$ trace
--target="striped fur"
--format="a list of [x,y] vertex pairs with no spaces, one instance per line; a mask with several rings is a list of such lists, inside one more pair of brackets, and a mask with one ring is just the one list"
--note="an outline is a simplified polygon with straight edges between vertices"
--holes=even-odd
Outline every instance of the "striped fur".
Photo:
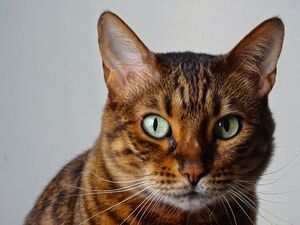
[[[146,68],[155,70],[155,77],[145,77],[132,81],[128,77],[128,87],[116,94],[117,87],[112,87],[109,78],[118,79],[103,53],[105,78],[110,93],[104,111],[101,134],[92,148],[69,163],[61,171],[49,184],[26,219],[25,225],[42,224],[48,225],[61,224],[114,225],[147,225],[151,224],[178,225],[184,224],[213,225],[249,225],[255,223],[257,206],[255,186],[272,157],[274,124],[268,105],[268,86],[261,85],[263,67],[259,63],[268,52],[268,42],[267,33],[260,30],[274,29],[284,25],[278,18],[273,18],[259,26],[228,54],[216,56],[189,52],[179,53],[153,54],[149,52],[152,64]],[[145,134],[141,126],[141,119],[148,113],[158,114],[168,121],[172,130],[171,136],[161,139],[154,139]],[[242,119],[242,128],[237,136],[229,140],[221,140],[216,138],[213,131],[216,121],[229,114],[239,115]],[[197,197],[188,195],[190,184],[182,173],[182,168],[186,161],[200,163],[207,172],[197,185]],[[130,29],[115,15],[107,11],[101,17],[111,17],[123,26],[122,30]],[[139,73],[143,74],[143,66],[139,65]],[[251,43],[251,39],[256,39],[252,47]],[[251,202],[251,207],[245,202]]]

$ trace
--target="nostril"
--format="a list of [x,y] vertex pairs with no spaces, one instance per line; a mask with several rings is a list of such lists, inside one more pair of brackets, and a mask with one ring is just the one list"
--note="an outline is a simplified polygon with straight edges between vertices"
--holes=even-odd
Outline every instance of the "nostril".
[[190,182],[191,179],[189,174],[187,173],[185,173],[184,175]]
[[190,176],[189,180],[192,186],[196,186],[200,180],[200,176],[196,176],[192,178]]
[[193,165],[191,166],[187,166],[183,168],[182,173],[185,176],[192,186],[196,186],[202,177],[205,175],[203,167],[199,165]]

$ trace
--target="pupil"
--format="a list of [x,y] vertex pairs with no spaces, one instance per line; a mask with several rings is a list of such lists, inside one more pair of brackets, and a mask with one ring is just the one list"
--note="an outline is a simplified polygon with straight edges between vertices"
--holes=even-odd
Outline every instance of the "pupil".
[[223,126],[226,132],[230,131],[229,130],[230,124],[229,126],[229,122],[230,121],[226,120],[223,122]]
[[157,118],[155,118],[153,123],[153,127],[154,131],[156,131],[158,126],[158,122]]

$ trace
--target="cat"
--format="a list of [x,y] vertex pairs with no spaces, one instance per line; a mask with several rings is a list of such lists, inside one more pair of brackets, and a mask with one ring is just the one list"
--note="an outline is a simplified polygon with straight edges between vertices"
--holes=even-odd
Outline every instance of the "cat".
[[26,225],[40,224],[49,225],[59,224],[114,225],[146,225],[153,224],[176,225],[186,224],[195,225],[249,225],[256,224],[258,201],[256,195],[256,184],[268,165],[273,153],[273,135],[275,126],[268,104],[268,96],[275,82],[277,63],[281,52],[284,36],[284,26],[282,20],[274,16],[260,24],[245,37],[227,54],[213,55],[189,52],[175,53],[152,53],[130,28],[114,13],[107,11],[100,16],[98,23],[99,46],[102,59],[105,83],[108,89],[108,97],[103,116],[101,133],[92,148],[68,163],[48,185],[25,220]]

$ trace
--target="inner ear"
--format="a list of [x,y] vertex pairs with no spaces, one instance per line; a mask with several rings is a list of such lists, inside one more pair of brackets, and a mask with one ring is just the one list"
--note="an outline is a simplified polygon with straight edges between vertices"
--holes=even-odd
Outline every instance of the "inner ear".
[[284,36],[284,26],[282,21],[278,18],[274,17],[265,21],[259,25],[237,44],[237,46],[227,55],[233,65],[238,65],[238,67],[246,73],[251,74],[259,75],[260,77],[258,86],[259,90],[258,93],[260,96],[267,95],[271,90],[274,84],[276,75],[276,68],[279,57],[281,52]]
[[137,87],[132,87],[146,80],[157,79],[159,78],[156,63],[156,59],[154,55],[143,43],[131,29],[116,15],[110,12],[105,12],[100,17],[98,24],[98,38],[100,51],[103,61],[104,75],[105,81],[110,92],[110,96],[114,96],[114,101],[122,101],[126,96],[128,89]]

